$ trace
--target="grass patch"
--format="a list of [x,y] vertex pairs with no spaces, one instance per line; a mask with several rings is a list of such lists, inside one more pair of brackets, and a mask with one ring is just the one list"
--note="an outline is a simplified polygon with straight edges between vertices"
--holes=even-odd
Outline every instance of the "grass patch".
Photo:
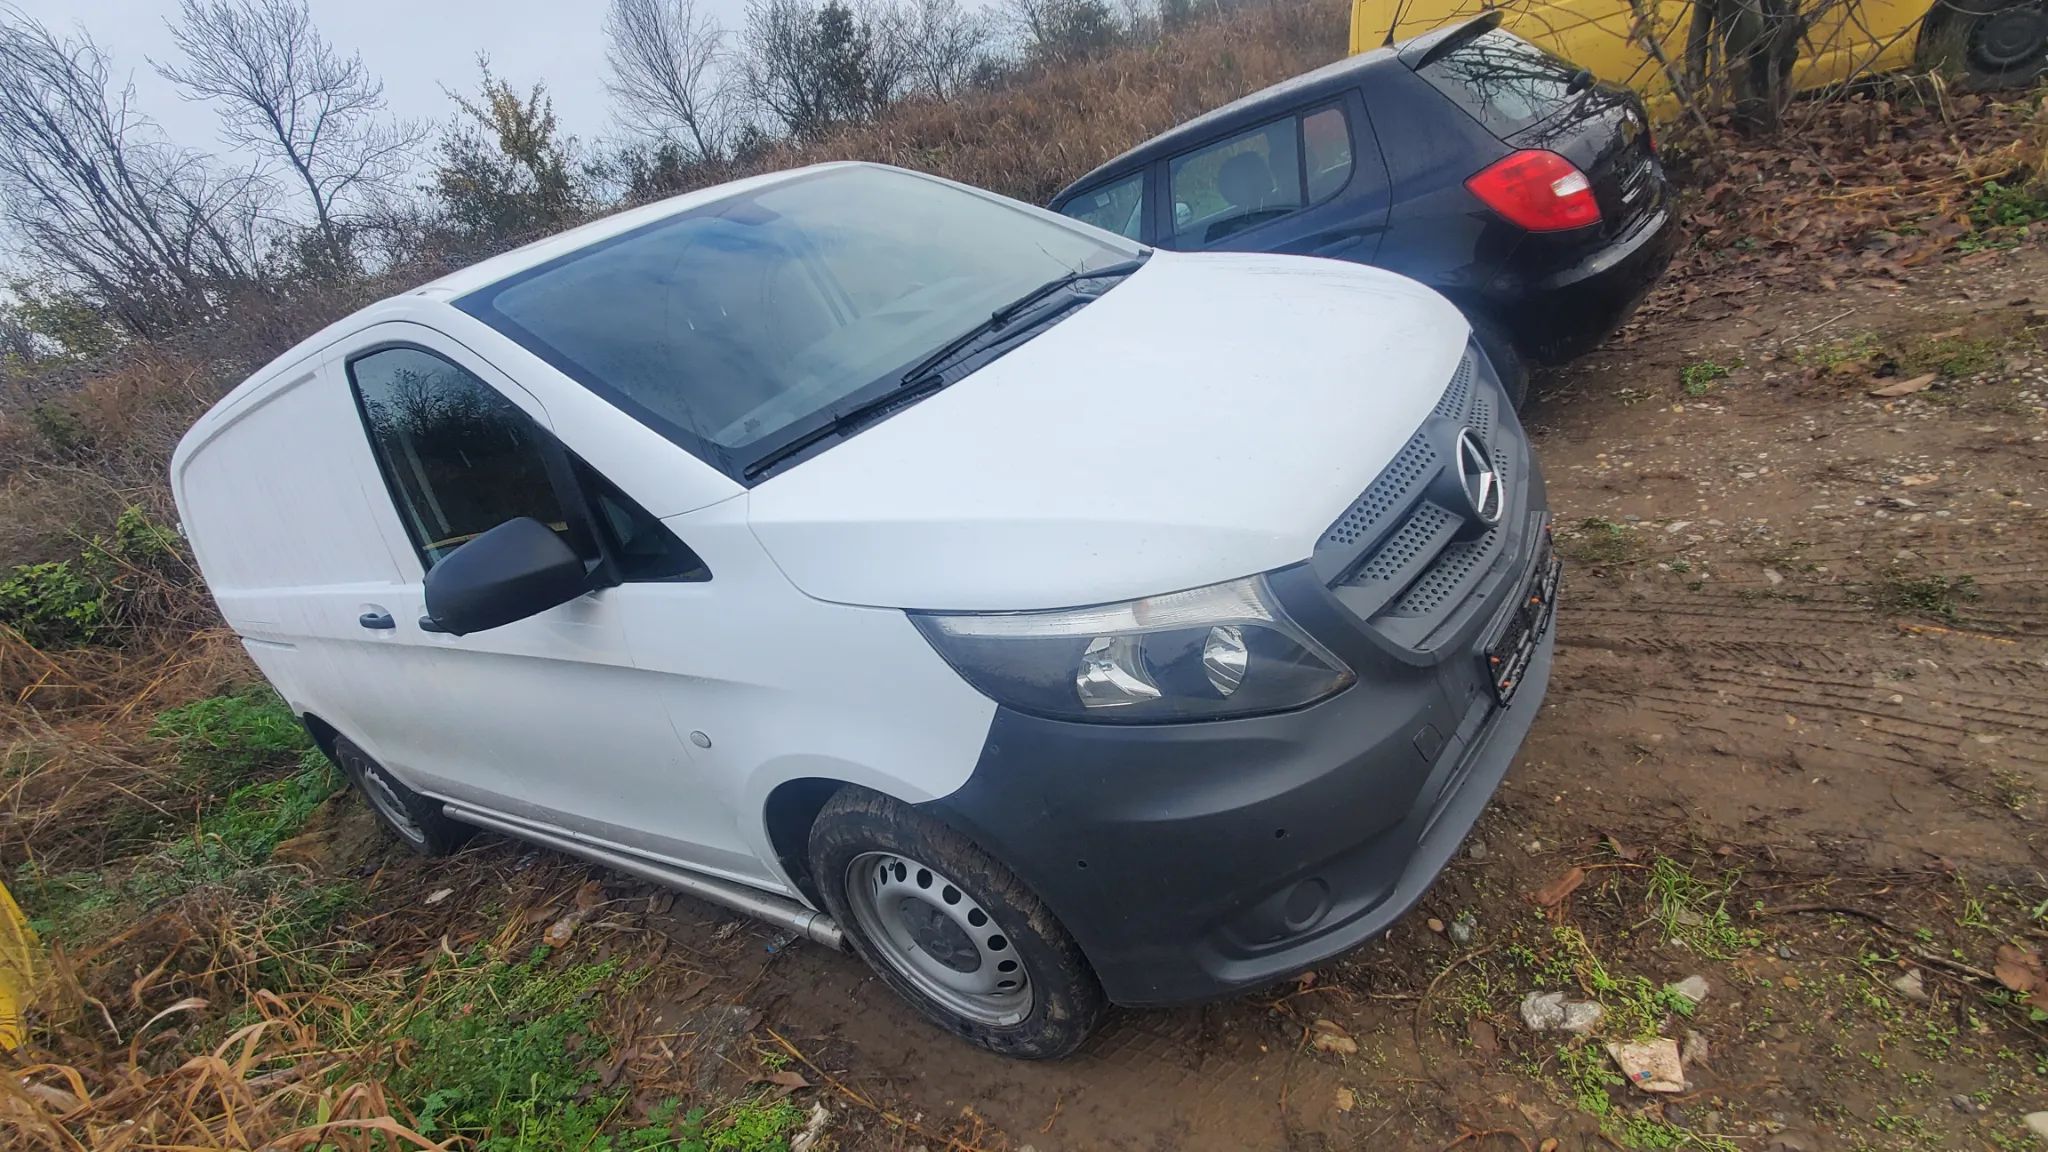
[[1956,335],[1916,338],[1901,346],[1893,357],[1899,376],[1910,377],[1931,373],[1950,379],[1967,377],[1998,369],[2003,363],[2002,351],[2011,341],[1996,337],[1968,337]]
[[674,1099],[659,1101],[637,1120],[627,1117],[628,1093],[606,1085],[601,1070],[613,1056],[613,1043],[599,1026],[604,1001],[630,991],[646,974],[614,959],[550,965],[548,948],[540,946],[515,963],[473,952],[457,960],[444,956],[410,981],[417,989],[397,1016],[353,1010],[339,1024],[346,1043],[383,1047],[384,1058],[368,1071],[404,1102],[421,1134],[485,1152],[539,1152],[566,1149],[618,1152],[782,1152],[804,1114],[789,1100],[750,1096],[714,1109],[685,1109]]
[[1725,961],[1739,952],[1757,947],[1763,940],[1759,932],[1734,926],[1726,901],[1737,877],[1731,873],[1710,884],[1668,858],[1659,857],[1651,863],[1648,897],[1665,937],[1681,941],[1699,955]]
[[1710,359],[1705,359],[1687,363],[1680,371],[1680,381],[1685,394],[1691,397],[1700,397],[1706,395],[1721,381],[1729,377],[1737,365],[1726,365]]
[[258,684],[227,694],[210,697],[159,713],[150,729],[150,735],[171,745],[179,763],[195,783],[218,783],[242,780],[268,767],[303,759],[314,745],[289,706],[268,686]]
[[1569,559],[1591,568],[1614,567],[1634,563],[1642,558],[1642,546],[1635,533],[1626,526],[1600,517],[1587,517],[1557,546]]
[[2048,220],[2048,187],[2032,185],[2009,185],[1989,180],[1971,199],[1968,210],[1971,221],[1978,229],[2008,228],[2021,227],[2037,221]]
[[1878,611],[1886,614],[1930,616],[1952,621],[1957,617],[1961,605],[1977,599],[1979,594],[1972,576],[1916,575],[1906,572],[1895,565],[1885,570],[1871,587],[1871,601]]

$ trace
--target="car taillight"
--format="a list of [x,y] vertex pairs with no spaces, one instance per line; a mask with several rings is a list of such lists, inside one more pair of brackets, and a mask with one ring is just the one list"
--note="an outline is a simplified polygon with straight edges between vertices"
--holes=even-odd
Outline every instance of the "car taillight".
[[1530,231],[1557,231],[1597,224],[1602,216],[1586,175],[1569,161],[1552,151],[1523,149],[1496,162],[1465,181],[1468,189],[1490,208],[1510,222]]

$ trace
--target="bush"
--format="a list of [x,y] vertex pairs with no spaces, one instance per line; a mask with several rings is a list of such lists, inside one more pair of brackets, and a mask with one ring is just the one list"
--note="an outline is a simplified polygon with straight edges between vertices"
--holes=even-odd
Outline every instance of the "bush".
[[69,560],[15,566],[0,586],[0,623],[16,631],[28,644],[45,649],[73,647],[98,641],[105,633],[109,617],[103,585]]

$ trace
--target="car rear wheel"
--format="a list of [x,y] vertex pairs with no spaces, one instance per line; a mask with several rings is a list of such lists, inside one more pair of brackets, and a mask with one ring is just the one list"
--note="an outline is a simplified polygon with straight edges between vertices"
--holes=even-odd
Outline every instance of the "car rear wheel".
[[447,855],[461,846],[474,832],[473,828],[446,817],[439,803],[410,790],[345,737],[334,739],[332,759],[350,779],[384,827],[414,852],[430,856]]
[[1078,946],[1042,902],[1007,869],[953,829],[883,795],[849,785],[828,801],[811,829],[810,859],[825,905],[878,976],[940,1026],[981,1047],[1008,1056],[1043,1059],[1067,1056],[1088,1037],[1107,1009],[1106,998]]
[[2038,0],[1941,0],[1929,14],[1927,32],[1920,50],[1922,67],[1957,73],[1959,88],[1978,90],[2026,86],[2048,71],[2048,3]]

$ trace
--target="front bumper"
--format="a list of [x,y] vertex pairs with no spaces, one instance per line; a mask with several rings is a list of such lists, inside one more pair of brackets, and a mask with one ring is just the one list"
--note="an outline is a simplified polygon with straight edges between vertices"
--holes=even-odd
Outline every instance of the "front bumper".
[[[1366,942],[1410,909],[1456,852],[1502,779],[1542,703],[1556,642],[1553,619],[1509,704],[1497,705],[1479,667],[1485,629],[1474,628],[1441,664],[1419,666],[1371,657],[1362,644],[1348,653],[1361,681],[1328,701],[1283,715],[1209,723],[1132,727],[1057,722],[999,709],[979,765],[964,788],[928,805],[1006,862],[1048,905],[1079,942],[1112,1000],[1135,1006],[1205,999],[1282,979]],[[1276,589],[1303,626],[1320,633],[1343,614],[1304,565],[1273,576]],[[1531,547],[1518,570],[1533,568]]]

